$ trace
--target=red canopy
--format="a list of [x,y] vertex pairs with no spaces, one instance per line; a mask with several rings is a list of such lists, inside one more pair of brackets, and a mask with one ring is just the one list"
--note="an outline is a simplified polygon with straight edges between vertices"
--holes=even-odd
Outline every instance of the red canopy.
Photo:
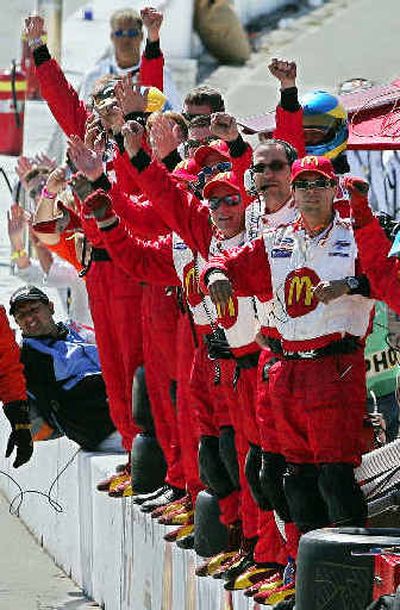
[[[349,132],[348,149],[373,149],[377,150],[388,149],[400,149],[400,78],[389,85],[377,86],[355,93],[338,96],[341,102],[348,112],[349,118]],[[261,132],[271,135],[275,127],[275,113],[271,112],[261,115],[238,119],[239,125],[243,126],[245,133],[252,134]]]

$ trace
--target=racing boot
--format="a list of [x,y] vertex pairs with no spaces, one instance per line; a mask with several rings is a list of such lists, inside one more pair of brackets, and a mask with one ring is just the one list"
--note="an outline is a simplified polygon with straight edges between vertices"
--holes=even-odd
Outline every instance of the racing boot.
[[270,564],[260,564],[254,563],[237,577],[226,582],[224,586],[225,590],[241,590],[246,589],[266,579],[276,573],[277,566]]
[[189,524],[194,522],[194,510],[189,510],[182,508],[182,510],[173,512],[174,513],[159,518],[158,523],[169,526],[174,525],[180,525]]
[[267,590],[261,591],[253,597],[254,601],[262,605],[274,606],[274,605],[287,600],[291,600],[295,595],[295,587],[296,565],[293,559],[289,557],[288,563],[284,570],[282,579],[283,581],[282,585],[271,588]]
[[183,525],[172,531],[167,533],[163,537],[165,541],[170,542],[175,542],[181,538],[185,538],[186,537],[194,532],[194,524],[189,524],[187,525]]
[[151,512],[155,509],[159,507],[163,506],[181,498],[185,496],[185,490],[172,486],[168,486],[168,488],[161,494],[152,500],[149,500],[143,503],[140,508],[142,512],[147,513]]
[[193,549],[194,547],[194,524],[193,527],[193,531],[185,536],[179,537],[176,541],[177,546],[182,549],[186,550]]
[[216,572],[222,569],[237,553],[239,549],[242,534],[241,523],[239,520],[238,522],[228,526],[228,541],[226,550],[212,557],[196,568],[195,574],[200,577],[213,575]]
[[248,597],[252,597],[258,593],[264,591],[283,585],[282,574],[279,570],[271,576],[253,585],[244,591],[244,595]]
[[151,512],[151,518],[158,518],[166,516],[171,514],[183,508],[187,510],[193,509],[192,501],[190,496],[191,495],[187,494],[179,499],[162,506],[156,509]]
[[111,497],[129,497],[133,496],[133,492],[132,483],[131,479],[129,478],[110,490],[108,495]]
[[118,465],[115,473],[97,483],[96,488],[99,491],[109,491],[111,486],[117,485],[122,481],[126,474],[130,475],[130,462],[124,464]]
[[220,570],[213,574],[213,578],[222,578],[228,581],[233,580],[252,565],[254,564],[253,555],[254,548],[258,538],[256,537],[250,539],[244,538],[240,549],[236,556],[232,558],[232,560]]
[[149,493],[143,494],[138,494],[134,496],[133,502],[140,505],[149,500],[152,500],[156,498],[160,495],[164,493],[169,487],[170,486],[166,484],[154,491]]

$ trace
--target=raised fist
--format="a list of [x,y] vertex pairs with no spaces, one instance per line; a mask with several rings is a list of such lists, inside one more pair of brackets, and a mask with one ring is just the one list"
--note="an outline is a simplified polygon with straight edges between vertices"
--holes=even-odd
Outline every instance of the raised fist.
[[289,61],[277,58],[272,58],[268,68],[270,72],[276,79],[280,81],[282,90],[284,89],[296,86],[297,66],[295,61]]
[[219,112],[211,114],[211,122],[210,127],[212,134],[218,138],[223,140],[227,142],[236,140],[239,135],[236,120],[233,116],[227,113]]
[[130,158],[136,156],[142,146],[142,141],[144,133],[144,129],[142,125],[135,121],[127,121],[122,127],[121,132],[124,138],[124,146]]
[[153,42],[159,39],[159,34],[160,30],[163,20],[163,14],[159,11],[152,7],[147,7],[141,10],[141,16],[143,24],[147,31],[147,35],[150,42]]

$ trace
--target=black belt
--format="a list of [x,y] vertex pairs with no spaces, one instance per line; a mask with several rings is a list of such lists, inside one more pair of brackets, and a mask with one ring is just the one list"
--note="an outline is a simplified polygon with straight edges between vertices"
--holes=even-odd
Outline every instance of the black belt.
[[240,357],[236,357],[236,365],[237,369],[250,369],[256,367],[257,367],[259,358],[260,352],[254,352]]
[[91,261],[97,261],[95,262],[104,261],[110,261],[112,260],[107,250],[102,248],[92,248],[91,255]]
[[338,341],[334,341],[321,348],[313,349],[305,351],[294,352],[283,350],[283,358],[287,360],[312,360],[327,356],[339,354],[349,354],[354,352],[361,348],[361,345],[359,341],[356,337],[346,337]]

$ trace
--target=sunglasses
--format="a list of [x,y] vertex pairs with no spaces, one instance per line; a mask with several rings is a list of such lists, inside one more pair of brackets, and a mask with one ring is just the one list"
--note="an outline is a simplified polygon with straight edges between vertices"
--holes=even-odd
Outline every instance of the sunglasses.
[[198,179],[196,182],[196,188],[203,188],[208,178],[218,173],[229,172],[232,168],[232,164],[229,162],[220,162],[211,166],[207,166],[203,167],[201,171],[198,174]]
[[184,118],[189,122],[191,122],[194,118],[203,117],[207,117],[209,120],[208,122],[210,122],[211,118],[210,120],[210,115],[199,114],[191,113],[184,111],[181,112],[181,113]]
[[241,201],[241,196],[238,194],[234,195],[230,195],[222,197],[209,197],[208,202],[209,207],[212,211],[216,211],[222,203],[226,203],[229,206],[234,206],[238,205]]
[[187,148],[191,148],[189,149],[196,148],[209,144],[217,140],[218,139],[214,136],[207,136],[201,140],[190,139],[185,142],[186,149]]
[[320,178],[313,181],[309,180],[298,180],[294,181],[292,185],[294,189],[299,190],[322,189],[326,189],[335,186],[336,182],[334,180],[326,178]]
[[259,163],[250,167],[253,173],[264,173],[266,169],[268,169],[273,172],[277,172],[281,171],[284,167],[289,165],[289,163],[281,160],[275,159],[277,160],[272,160],[269,164],[263,163]]
[[135,38],[141,35],[141,31],[137,29],[130,29],[124,30],[120,29],[115,31],[114,30],[113,35],[117,38],[126,37],[131,38]]

